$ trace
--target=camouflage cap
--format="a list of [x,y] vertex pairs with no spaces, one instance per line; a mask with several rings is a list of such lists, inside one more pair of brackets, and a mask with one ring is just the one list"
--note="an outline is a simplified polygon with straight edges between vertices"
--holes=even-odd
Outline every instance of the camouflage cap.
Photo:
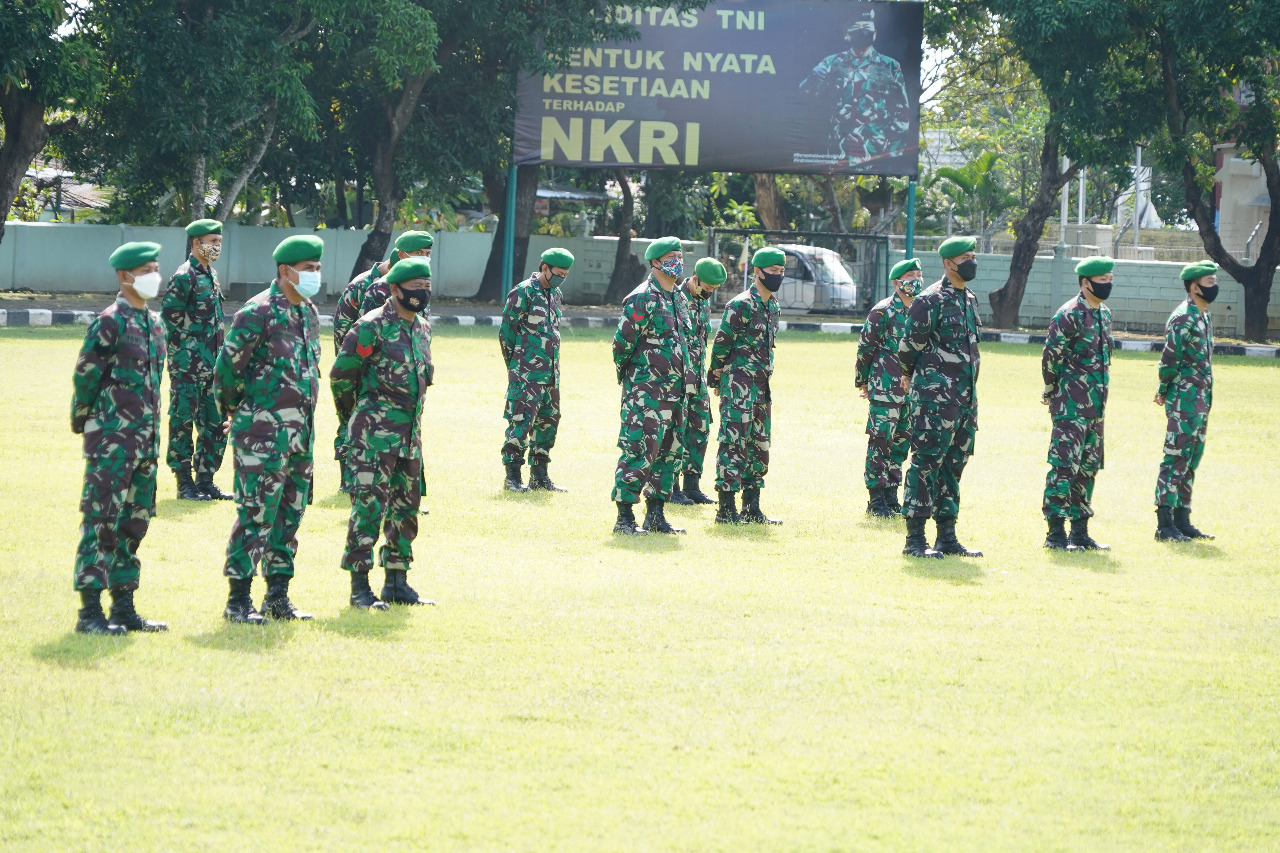
[[760,268],[776,265],[785,265],[786,261],[786,256],[781,250],[773,247],[766,247],[756,251],[752,258],[752,266]]
[[540,258],[542,262],[546,263],[551,267],[567,269],[571,268],[574,262],[574,257],[567,249],[556,247],[543,252]]
[[1081,260],[1074,269],[1076,276],[1088,278],[1097,275],[1102,275],[1110,272],[1114,269],[1115,263],[1114,259],[1104,256],[1090,256]]
[[387,283],[400,284],[410,280],[431,278],[431,267],[428,259],[420,257],[413,257],[400,260],[386,275]]
[[312,235],[295,235],[287,238],[279,243],[273,253],[273,261],[277,264],[284,264],[288,265],[310,260],[321,260],[324,248],[324,244],[320,237]]
[[1183,281],[1192,281],[1205,276],[1218,274],[1218,266],[1212,261],[1201,261],[1185,265],[1180,272],[1180,279]]
[[727,271],[721,262],[713,258],[705,257],[698,260],[694,269],[694,275],[702,282],[709,285],[720,285],[727,279]]
[[919,258],[909,258],[894,265],[890,272],[890,279],[894,281],[899,280],[901,276],[910,271],[922,269]]
[[959,236],[949,238],[942,243],[937,250],[940,257],[944,259],[952,258],[970,251],[976,251],[976,238],[972,237]]
[[162,247],[158,243],[148,242],[128,242],[117,248],[109,257],[109,263],[115,270],[133,270],[149,262],[157,259]]
[[397,238],[394,245],[397,250],[408,253],[431,248],[435,240],[430,233],[423,231],[407,231]]
[[664,255],[672,251],[682,251],[682,247],[679,239],[673,236],[669,236],[653,241],[646,250],[645,257],[646,262],[660,258]]
[[193,238],[200,237],[210,234],[222,234],[223,226],[223,222],[212,219],[200,219],[192,222],[186,226],[185,231],[188,236]]

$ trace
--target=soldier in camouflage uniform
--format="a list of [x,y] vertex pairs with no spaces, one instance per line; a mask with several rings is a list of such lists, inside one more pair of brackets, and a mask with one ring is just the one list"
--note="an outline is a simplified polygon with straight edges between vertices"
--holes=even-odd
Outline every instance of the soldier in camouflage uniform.
[[[686,393],[696,386],[683,329],[688,323],[680,318],[682,309],[674,291],[683,273],[683,256],[678,238],[666,237],[651,243],[645,254],[650,267],[648,278],[625,298],[612,349],[617,378],[623,388],[618,446],[621,451],[612,496],[618,511],[614,533],[633,534],[650,532],[684,533],[666,520],[664,506],[673,488],[681,448],[679,438],[683,423],[683,403]],[[647,486],[649,491],[643,528],[637,527],[632,509]]]
[[[407,231],[398,238],[395,244],[396,252],[392,253],[391,265],[395,265],[398,258],[411,257],[431,258],[433,238],[427,231]],[[373,281],[366,290],[360,304],[358,317],[383,306],[391,295],[385,277]]]
[[[294,607],[288,596],[297,544],[296,534],[309,499],[313,473],[314,413],[319,391],[319,318],[311,299],[319,292],[323,241],[312,235],[300,235],[284,239],[273,252],[277,276],[268,289],[254,296],[237,312],[215,367],[215,391],[223,417],[229,420],[235,468],[235,496],[239,508],[227,549],[224,573],[229,579],[230,591],[224,617],[234,623],[263,624],[264,616],[286,620],[312,618]],[[259,563],[268,586],[260,614],[250,598],[253,576]]]
[[[716,485],[719,501],[715,522],[774,524],[782,523],[764,515],[758,503],[768,469],[771,434],[771,395],[770,380],[774,367],[774,352],[779,321],[779,305],[773,297],[781,285],[785,269],[785,254],[779,249],[768,247],[756,251],[752,258],[753,285],[728,302],[713,344],[707,378],[720,397],[720,422]],[[737,512],[736,492],[743,492],[742,513]]]
[[710,326],[710,298],[727,278],[727,271],[717,259],[701,258],[695,266],[695,273],[675,290],[681,301],[687,323],[684,333],[688,345],[690,362],[697,379],[697,390],[686,395],[684,403],[685,414],[684,427],[680,440],[683,450],[681,461],[683,476],[683,490],[678,481],[672,492],[670,502],[681,505],[710,504],[715,503],[699,488],[712,419],[709,390],[704,371]]
[[[222,462],[227,440],[212,389],[213,367],[224,338],[223,296],[212,264],[221,254],[222,222],[203,218],[187,225],[189,256],[169,280],[160,311],[167,331],[170,390],[168,444],[166,461],[176,478],[180,500],[231,500],[212,481]],[[193,429],[198,435],[198,442],[193,442]]]
[[[1079,262],[1075,268],[1081,289],[1079,294],[1060,308],[1050,322],[1042,357],[1043,403],[1051,408],[1052,426],[1047,475],[1042,508],[1049,528],[1044,547],[1059,550],[1110,550],[1092,538],[1088,530],[1089,518],[1094,515],[1091,501],[1096,474],[1104,465],[1104,411],[1108,393],[1110,359],[1114,343],[1111,331],[1111,312],[1104,302],[1112,291],[1114,260],[1095,255]],[[1071,518],[1071,533],[1068,539],[1064,519]]]
[[[959,506],[959,482],[974,445],[977,428],[976,382],[980,366],[978,301],[966,284],[976,276],[976,239],[956,236],[943,242],[938,251],[944,265],[945,277],[925,289],[914,299],[899,352],[903,383],[913,415],[910,468],[907,472],[902,510],[908,529],[904,554],[917,557],[940,557],[944,554],[978,557],[982,552],[966,549],[956,537],[955,529]],[[933,550],[927,547],[925,521],[932,516],[936,520],[937,536]]]
[[912,112],[903,74],[898,62],[877,52],[873,46],[876,34],[873,10],[857,13],[844,35],[851,49],[827,57],[815,67],[800,85],[802,92],[834,105],[830,144],[849,167],[904,154]]
[[[527,280],[515,285],[508,294],[499,333],[499,343],[508,378],[504,415],[508,423],[501,452],[505,473],[504,488],[518,493],[531,490],[565,491],[550,480],[547,470],[560,419],[560,322],[563,314],[561,286],[574,262],[573,254],[562,248],[552,248],[542,254],[538,271]],[[521,471],[527,447],[530,466],[530,487],[524,487]]]
[[1167,322],[1165,343],[1159,365],[1159,385],[1154,401],[1164,407],[1167,418],[1167,432],[1155,492],[1158,522],[1156,536],[1157,540],[1180,541],[1215,538],[1195,527],[1190,521],[1192,490],[1196,471],[1203,455],[1213,388],[1212,365],[1213,339],[1212,318],[1208,307],[1218,296],[1217,267],[1211,260],[1186,265],[1179,274],[1189,297],[1172,312]]
[[919,258],[913,258],[898,262],[889,273],[895,289],[894,294],[875,305],[867,315],[860,334],[855,371],[855,385],[869,402],[866,430],[868,441],[864,472],[864,483],[869,493],[867,512],[881,518],[895,518],[902,511],[896,495],[910,446],[911,411],[903,409],[905,395],[902,390],[898,351],[906,326],[909,308],[922,287],[922,274]]
[[[351,607],[384,611],[391,603],[414,605],[428,603],[406,582],[416,536],[423,483],[421,419],[426,390],[432,384],[431,331],[426,315],[431,296],[431,266],[425,258],[400,259],[386,277],[393,297],[380,309],[362,316],[346,337],[329,376],[340,422],[348,424],[348,461],[352,469],[352,507],[342,568],[351,573]],[[385,536],[378,559],[386,574],[380,600],[372,594],[369,577],[380,526]]]
[[[139,585],[140,568],[137,551],[155,511],[161,377],[165,353],[165,337],[160,318],[147,309],[146,300],[157,295],[160,282],[157,259],[161,248],[158,244],[137,242],[124,244],[109,256],[121,289],[115,302],[91,321],[74,370],[71,431],[82,434],[86,467],[80,507],[83,517],[73,583],[82,600],[76,632],[104,635],[167,630],[167,625],[138,616],[132,598]],[[101,609],[102,589],[110,589],[113,602],[109,621]]]

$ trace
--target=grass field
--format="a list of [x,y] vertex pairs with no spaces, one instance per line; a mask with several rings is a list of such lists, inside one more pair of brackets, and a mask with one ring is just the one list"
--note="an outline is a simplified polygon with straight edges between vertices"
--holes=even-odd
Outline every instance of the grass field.
[[[1280,364],[1222,357],[1193,519],[1219,537],[1213,544],[1156,544],[1151,501],[1165,423],[1153,397],[1154,355],[1117,355],[1093,533],[1115,549],[1102,555],[1045,554],[1040,504],[1049,421],[1040,403],[1037,347],[985,346],[977,450],[965,475],[959,535],[986,558],[915,562],[901,556],[902,523],[870,521],[861,484],[865,403],[852,392],[854,337],[782,334],[775,387],[773,467],[762,505],[785,526],[728,530],[711,524],[713,507],[670,509],[689,535],[638,540],[610,536],[618,400],[605,332],[567,331],[563,355],[564,418],[551,472],[569,494],[516,496],[500,492],[503,374],[492,329],[439,328],[435,340],[436,381],[426,412],[428,494],[412,583],[440,606],[378,614],[350,612],[340,558],[348,514],[327,449],[335,422],[327,391],[319,415],[317,494],[301,530],[294,598],[316,621],[254,629],[221,622],[226,586],[220,572],[233,506],[176,502],[172,477],[162,472],[158,514],[142,547],[141,612],[170,622],[170,633],[110,639],[75,636],[71,581],[82,458],[68,426],[70,376],[82,329],[0,329],[0,842],[2,850],[178,849],[683,850],[1248,850],[1280,848],[1280,547]],[[218,483],[231,489],[229,457]]]

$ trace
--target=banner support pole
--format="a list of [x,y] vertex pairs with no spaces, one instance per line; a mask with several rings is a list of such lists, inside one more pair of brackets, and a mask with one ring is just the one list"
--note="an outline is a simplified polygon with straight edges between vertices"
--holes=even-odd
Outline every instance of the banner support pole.
[[503,218],[504,241],[501,291],[504,301],[510,290],[514,275],[514,257],[517,168],[515,161],[514,138],[512,142],[511,162],[508,175],[505,210]]
[[905,237],[905,258],[909,259],[914,257],[915,208],[916,204],[917,182],[915,177],[910,177],[907,191]]

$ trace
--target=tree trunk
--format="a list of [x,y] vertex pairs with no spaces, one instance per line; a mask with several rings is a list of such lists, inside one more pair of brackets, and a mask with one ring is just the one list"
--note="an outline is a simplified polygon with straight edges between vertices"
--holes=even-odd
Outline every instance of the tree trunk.
[[756,210],[759,219],[765,229],[772,231],[780,231],[784,229],[781,212],[781,206],[774,175],[763,173],[752,174],[756,195]]
[[637,286],[645,274],[644,265],[631,253],[631,234],[634,221],[634,200],[627,171],[623,169],[617,169],[614,174],[622,193],[621,214],[619,218],[619,235],[611,278],[604,297],[605,304],[620,304],[623,298]]
[[842,211],[836,193],[834,178],[828,175],[823,177],[819,183],[822,193],[824,204],[831,218],[833,231],[837,233],[845,233],[847,229],[844,220]]
[[45,106],[15,85],[7,89],[0,87],[0,116],[3,120],[4,134],[0,150],[0,241],[3,240],[5,221],[19,191],[27,169],[50,138],[77,126],[78,120],[74,118],[52,125],[44,123]]
[[221,199],[214,218],[220,221],[226,221],[230,216],[236,200],[250,178],[256,171],[270,145],[274,133],[278,110],[274,100],[267,109],[262,136],[251,153],[248,161],[236,177]]
[[494,302],[501,300],[505,284],[503,280],[503,259],[507,228],[514,227],[513,275],[520,280],[526,267],[531,223],[538,182],[539,166],[517,166],[515,222],[509,224],[505,215],[507,185],[506,172],[490,171],[481,174],[486,196],[491,211],[502,211],[480,285],[473,297],[475,301]]

